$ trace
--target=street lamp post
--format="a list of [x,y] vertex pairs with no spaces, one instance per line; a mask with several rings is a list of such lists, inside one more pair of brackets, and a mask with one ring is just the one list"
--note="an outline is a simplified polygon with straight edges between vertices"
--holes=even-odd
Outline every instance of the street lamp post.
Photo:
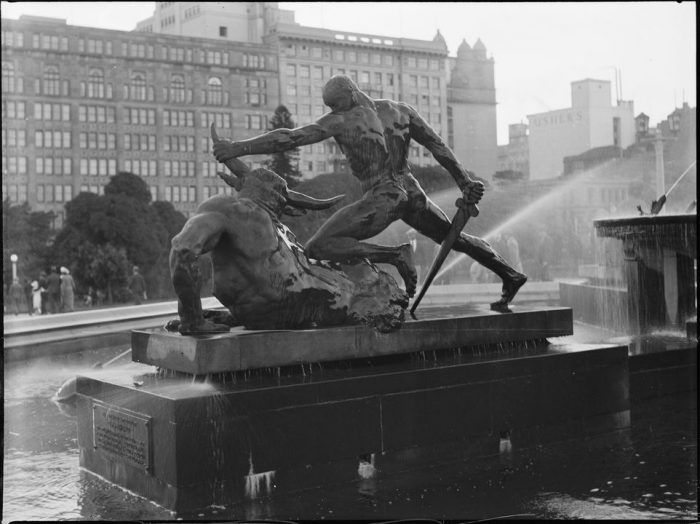
[[12,265],[12,274],[13,282],[17,277],[17,268],[18,256],[15,254],[11,254],[10,258]]

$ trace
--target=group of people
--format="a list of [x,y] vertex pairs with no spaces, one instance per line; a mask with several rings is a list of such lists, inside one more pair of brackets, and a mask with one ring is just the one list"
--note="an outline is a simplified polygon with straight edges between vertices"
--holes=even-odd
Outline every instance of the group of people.
[[74,301],[76,286],[68,268],[64,267],[52,267],[48,275],[42,271],[37,279],[25,278],[22,284],[19,278],[15,276],[7,291],[7,297],[6,304],[8,313],[17,315],[25,310],[29,315],[40,314],[53,314],[61,312],[69,312],[74,310]]

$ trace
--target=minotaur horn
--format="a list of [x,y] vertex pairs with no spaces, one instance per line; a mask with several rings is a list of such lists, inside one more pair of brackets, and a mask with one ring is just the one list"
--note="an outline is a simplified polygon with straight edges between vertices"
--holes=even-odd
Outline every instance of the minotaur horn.
[[[217,175],[225,182],[239,191],[243,184],[243,180],[250,170],[246,164],[236,158],[232,158],[223,163],[233,174],[232,176],[226,173],[217,171]],[[214,143],[221,141],[215,129],[215,123],[212,122],[210,128],[211,137]]]
[[302,209],[321,210],[331,207],[344,198],[344,194],[339,195],[328,199],[317,199],[299,192],[288,190],[288,199],[287,197],[288,204],[294,207]]

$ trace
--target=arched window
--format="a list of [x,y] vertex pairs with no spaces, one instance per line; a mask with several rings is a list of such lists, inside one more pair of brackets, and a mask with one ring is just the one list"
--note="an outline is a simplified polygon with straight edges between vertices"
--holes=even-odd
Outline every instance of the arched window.
[[182,75],[173,75],[171,79],[170,88],[170,102],[185,103],[185,86],[184,79]]
[[44,94],[49,95],[60,95],[60,78],[57,66],[46,66],[44,72]]
[[207,89],[207,104],[214,105],[222,105],[223,101],[223,91],[221,79],[217,77],[211,77],[208,82]]
[[89,73],[88,80],[88,97],[93,98],[104,98],[104,75],[101,69],[91,69]]
[[2,64],[2,92],[8,92],[10,93],[15,92],[15,70],[13,64],[9,62],[3,61]]
[[134,72],[131,77],[131,99],[136,100],[146,100],[146,86],[145,75],[140,72]]

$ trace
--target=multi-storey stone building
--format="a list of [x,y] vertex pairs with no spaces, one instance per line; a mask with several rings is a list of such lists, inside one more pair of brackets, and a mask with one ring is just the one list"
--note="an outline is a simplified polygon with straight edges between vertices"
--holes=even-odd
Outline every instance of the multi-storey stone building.
[[[326,111],[321,98],[321,87],[332,74],[345,73],[352,77],[362,89],[375,98],[390,98],[409,103],[446,139],[464,165],[483,178],[490,178],[497,168],[496,105],[493,58],[487,58],[485,45],[478,39],[473,49],[464,41],[455,58],[449,57],[446,43],[439,30],[432,41],[353,33],[302,26],[294,22],[294,12],[279,9],[276,2],[157,2],[153,16],[139,23],[137,30],[239,41],[266,42],[276,47],[279,58],[280,89],[279,98],[289,109],[298,125],[310,122]],[[300,149],[300,170],[305,177],[343,168],[345,161],[334,142],[329,141]],[[414,143],[409,160],[416,165],[436,164],[429,152]]]
[[[276,3],[158,2],[154,16],[138,24],[134,33],[68,25],[64,20],[25,16],[17,20],[2,19],[2,141],[3,197],[14,203],[28,202],[33,210],[51,210],[57,213],[56,227],[62,224],[64,204],[82,191],[102,192],[111,175],[128,170],[144,178],[154,199],[169,201],[187,215],[213,192],[230,191],[215,175],[217,165],[212,156],[208,125],[215,121],[221,136],[242,139],[265,132],[275,108],[282,102],[291,110],[298,125],[310,122],[325,112],[320,89],[332,74],[347,73],[372,97],[402,100],[415,107],[455,151],[466,167],[486,179],[496,170],[497,148],[493,63],[480,41],[471,49],[464,41],[456,58],[449,58],[445,41],[439,32],[432,41],[375,36],[305,27],[295,24],[292,12],[279,10]],[[345,159],[333,140],[301,148],[300,170],[305,177],[344,168]],[[408,160],[417,165],[435,164],[431,153],[414,143]],[[264,155],[245,159],[255,165],[265,159]]]
[[172,202],[180,210],[189,214],[201,200],[224,186],[215,176],[216,164],[212,156],[208,125],[214,121],[222,136],[245,138],[262,132],[267,126],[267,120],[279,103],[278,66],[275,48],[262,44],[220,42],[210,39],[117,31],[67,25],[63,20],[22,17],[18,21],[2,19],[2,138],[3,196],[13,202],[27,201],[33,209],[56,211],[60,222],[64,203],[82,191],[101,192],[111,176],[122,170],[140,175],[150,186],[153,198]]

